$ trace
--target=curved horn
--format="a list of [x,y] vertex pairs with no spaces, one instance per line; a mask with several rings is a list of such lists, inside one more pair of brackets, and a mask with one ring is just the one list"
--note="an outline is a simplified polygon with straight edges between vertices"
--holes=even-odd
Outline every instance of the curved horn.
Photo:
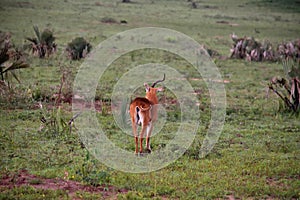
[[160,82],[163,82],[165,79],[165,72],[162,80],[157,80],[157,81],[153,83],[151,87],[155,87],[156,84]]

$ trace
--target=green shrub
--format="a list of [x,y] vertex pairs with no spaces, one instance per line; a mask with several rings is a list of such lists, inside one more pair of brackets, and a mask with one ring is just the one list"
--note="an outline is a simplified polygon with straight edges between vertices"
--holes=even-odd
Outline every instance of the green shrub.
[[81,37],[77,37],[69,43],[68,44],[66,50],[68,53],[68,57],[73,60],[80,60],[81,58],[85,58],[87,54],[91,51],[92,46],[83,38]]

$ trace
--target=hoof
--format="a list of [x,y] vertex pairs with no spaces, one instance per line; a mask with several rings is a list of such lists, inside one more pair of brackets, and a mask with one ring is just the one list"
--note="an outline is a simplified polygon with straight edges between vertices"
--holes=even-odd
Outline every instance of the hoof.
[[135,153],[135,157],[136,156],[138,157],[143,156],[144,153],[142,152],[137,152],[139,153]]
[[143,157],[145,153],[144,152],[140,152],[138,155],[141,157]]
[[146,149],[146,153],[152,154],[150,153],[152,152],[151,149]]

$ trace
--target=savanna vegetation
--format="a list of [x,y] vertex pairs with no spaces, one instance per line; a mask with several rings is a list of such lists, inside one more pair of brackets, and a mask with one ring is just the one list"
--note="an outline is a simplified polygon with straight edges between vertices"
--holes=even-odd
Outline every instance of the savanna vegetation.
[[[142,0],[90,0],[86,1],[76,0],[25,1],[9,0],[0,0],[0,62],[1,66],[0,95],[0,199],[163,199],[300,199],[300,125],[299,121],[300,95],[299,41],[300,35],[300,2],[295,0],[265,0],[251,1],[247,0],[235,1],[205,0],[201,1],[171,0],[152,1]],[[127,71],[138,65],[156,62],[170,66],[180,72],[191,84],[200,103],[200,123],[194,142],[179,159],[162,169],[148,173],[135,174],[122,172],[108,167],[95,158],[80,139],[77,132],[76,121],[80,115],[72,114],[72,84],[81,65],[91,52],[100,42],[122,31],[139,27],[162,27],[176,30],[189,36],[205,47],[222,75],[227,97],[226,120],[221,136],[211,152],[204,158],[199,157],[199,150],[209,127],[211,109],[209,92],[205,83],[195,69],[185,60],[176,55],[160,50],[147,49],[131,52],[115,60],[107,70],[100,81],[96,93],[95,104],[96,116],[102,124],[107,136],[116,145],[126,150],[134,152],[134,138],[123,133],[116,123],[111,112],[110,100],[113,88],[119,78]],[[180,112],[174,94],[167,89],[158,95],[167,113],[167,122],[160,133],[152,137],[152,151],[162,148],[172,139],[168,133],[177,128],[180,121]],[[144,95],[143,82],[136,95]],[[171,42],[176,43],[176,38],[166,38]]]

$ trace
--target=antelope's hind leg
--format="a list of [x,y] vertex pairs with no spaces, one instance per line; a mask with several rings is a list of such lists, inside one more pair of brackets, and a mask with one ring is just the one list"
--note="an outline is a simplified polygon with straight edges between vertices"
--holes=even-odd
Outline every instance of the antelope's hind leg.
[[[137,124],[138,116],[137,118],[138,113],[136,112],[135,111],[133,115],[131,115],[132,128],[133,132],[133,133],[135,140],[135,153],[137,156],[138,152],[138,141],[137,128]],[[132,109],[131,107],[130,109]]]
[[150,140],[151,134],[153,128],[153,124],[154,123],[150,122],[147,127],[147,132],[146,141],[146,145],[147,153],[151,153],[152,152],[150,144]]
[[138,139],[137,130],[137,126],[135,122],[132,122],[132,127],[135,140],[135,154],[138,154]]

